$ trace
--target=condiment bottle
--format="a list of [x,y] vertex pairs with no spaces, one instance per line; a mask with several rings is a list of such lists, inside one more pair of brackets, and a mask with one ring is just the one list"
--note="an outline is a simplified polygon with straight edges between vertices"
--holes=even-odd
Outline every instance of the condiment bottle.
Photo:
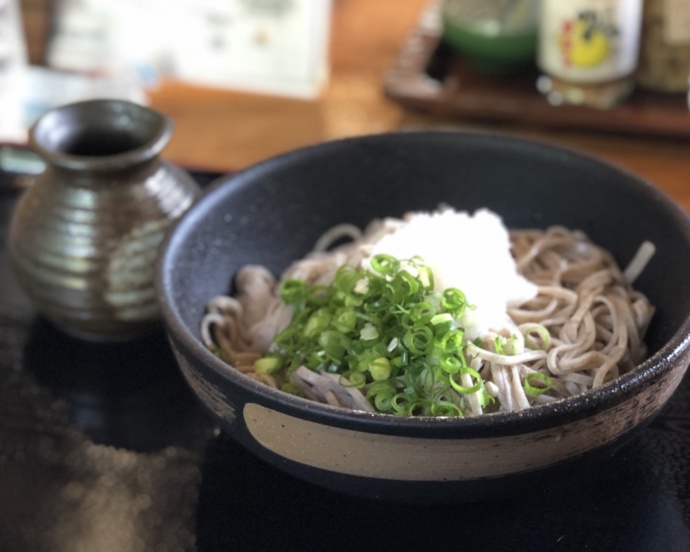
[[654,91],[670,93],[681,93],[689,90],[688,75],[690,71],[690,0],[645,0],[643,14],[639,61],[635,76],[636,83],[641,88]]
[[471,65],[480,72],[491,74],[514,74],[533,66],[536,52],[537,32],[540,0],[503,0],[492,2],[484,0],[444,0],[441,13],[444,41],[467,58]]
[[540,21],[537,63],[543,74],[538,78],[537,87],[553,105],[568,104],[582,105],[604,109],[614,107],[628,97],[635,87],[633,74],[637,64],[642,8],[642,0],[543,0]]

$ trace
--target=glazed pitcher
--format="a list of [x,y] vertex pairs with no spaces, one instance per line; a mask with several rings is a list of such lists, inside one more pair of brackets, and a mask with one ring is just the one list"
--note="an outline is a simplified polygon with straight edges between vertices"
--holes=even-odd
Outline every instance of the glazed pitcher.
[[133,338],[151,330],[159,324],[159,312],[153,282],[155,260],[158,248],[171,222],[183,214],[199,194],[199,188],[190,176],[160,157],[161,152],[171,137],[173,126],[169,118],[141,105],[119,100],[93,100],[63,106],[48,112],[37,121],[30,131],[29,146],[45,160],[46,169],[22,196],[12,216],[9,239],[9,254],[19,283],[39,313],[69,334],[88,339],[117,340]]

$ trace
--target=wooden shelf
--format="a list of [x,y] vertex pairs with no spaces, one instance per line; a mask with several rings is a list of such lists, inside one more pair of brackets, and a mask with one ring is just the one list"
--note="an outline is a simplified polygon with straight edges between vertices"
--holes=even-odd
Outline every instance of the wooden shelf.
[[673,136],[690,137],[690,114],[686,94],[663,94],[636,90],[626,102],[616,108],[604,110],[578,106],[553,106],[535,89],[539,72],[535,66],[516,75],[506,76],[494,76],[479,73],[464,58],[443,42],[440,25],[432,23],[434,14],[426,11],[402,47],[396,62],[386,75],[384,89],[387,96],[404,107],[438,117],[507,122],[545,128],[569,128],[643,135]]

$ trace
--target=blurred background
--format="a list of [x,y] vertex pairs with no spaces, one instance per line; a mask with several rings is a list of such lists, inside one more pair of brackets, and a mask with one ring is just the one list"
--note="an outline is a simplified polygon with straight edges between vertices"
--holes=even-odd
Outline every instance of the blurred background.
[[[257,0],[164,2],[160,0],[2,0],[4,67],[0,95],[5,108],[0,119],[0,141],[21,143],[27,128],[40,113],[54,105],[88,97],[121,97],[144,103],[172,117],[177,128],[165,154],[172,162],[193,169],[221,172],[234,171],[271,156],[309,144],[353,135],[420,128],[478,129],[511,133],[578,147],[627,166],[672,192],[683,187],[690,127],[687,92],[690,63],[690,3],[680,0],[635,0],[559,2],[546,0],[499,0],[492,2],[465,0],[398,0],[389,3],[364,0]],[[18,24],[15,36],[9,30],[14,12]]]

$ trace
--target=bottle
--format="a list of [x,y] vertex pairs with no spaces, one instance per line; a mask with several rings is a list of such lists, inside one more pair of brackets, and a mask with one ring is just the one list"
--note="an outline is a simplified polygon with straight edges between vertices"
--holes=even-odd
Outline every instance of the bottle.
[[489,74],[515,74],[533,66],[536,53],[537,31],[540,0],[504,0],[500,2],[486,2],[486,0],[444,0],[441,13],[444,41],[466,58],[477,71]]
[[690,2],[686,0],[646,0],[644,4],[639,61],[635,76],[637,86],[652,91],[668,93],[682,93],[688,91],[688,75],[690,71]]
[[537,87],[552,105],[571,104],[606,109],[614,107],[626,99],[634,89],[634,74],[638,57],[643,0],[543,0],[540,20],[537,59],[537,64],[542,72],[537,81]]

